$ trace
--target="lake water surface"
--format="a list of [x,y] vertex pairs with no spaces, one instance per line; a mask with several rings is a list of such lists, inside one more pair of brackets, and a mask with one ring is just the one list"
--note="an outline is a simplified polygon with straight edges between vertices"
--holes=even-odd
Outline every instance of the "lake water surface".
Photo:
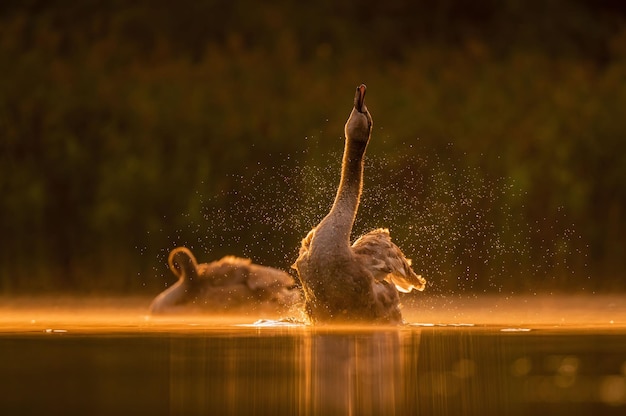
[[150,299],[113,298],[80,300],[68,298],[26,299],[0,299],[0,415],[60,414],[247,415],[380,415],[527,415],[626,415],[626,306],[622,296],[547,296],[524,298],[423,298],[405,308],[406,327],[316,327],[270,321],[257,321],[258,316],[152,318],[145,315]]

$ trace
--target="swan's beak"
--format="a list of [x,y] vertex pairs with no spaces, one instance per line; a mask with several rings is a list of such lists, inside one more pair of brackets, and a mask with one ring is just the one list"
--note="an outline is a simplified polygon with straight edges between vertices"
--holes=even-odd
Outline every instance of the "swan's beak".
[[367,88],[365,84],[361,84],[361,85],[357,87],[354,102],[354,107],[357,111],[361,113],[365,113],[367,111],[365,106],[364,101],[366,90]]

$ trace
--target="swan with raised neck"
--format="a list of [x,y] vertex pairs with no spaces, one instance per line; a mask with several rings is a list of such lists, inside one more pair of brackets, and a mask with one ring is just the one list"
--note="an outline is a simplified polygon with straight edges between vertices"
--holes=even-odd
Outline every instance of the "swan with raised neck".
[[391,240],[387,229],[378,229],[364,235],[351,245],[350,238],[361,196],[363,183],[364,155],[371,136],[373,121],[365,103],[366,86],[362,84],[356,88],[353,108],[344,128],[345,142],[340,181],[332,208],[322,221],[303,239],[299,256],[293,266],[297,271],[305,296],[305,310],[311,322],[343,322],[402,323],[398,291],[408,292],[414,289],[423,290],[426,281],[412,271],[410,262]]

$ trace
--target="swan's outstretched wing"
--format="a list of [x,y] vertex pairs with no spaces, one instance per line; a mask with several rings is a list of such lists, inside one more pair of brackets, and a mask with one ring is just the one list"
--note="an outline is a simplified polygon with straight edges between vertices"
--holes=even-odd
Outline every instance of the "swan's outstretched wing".
[[312,240],[316,230],[316,227],[314,227],[301,242],[301,246],[299,252],[299,256],[295,262],[290,267],[298,271],[298,263],[305,258],[308,254],[310,246],[311,240]]
[[391,240],[388,229],[380,229],[371,231],[357,239],[352,246],[354,252],[359,259],[359,261],[367,267],[377,280],[386,280],[394,284],[399,291],[407,293],[414,289],[421,290],[425,289],[426,280],[412,270],[410,259],[407,259],[402,252]]

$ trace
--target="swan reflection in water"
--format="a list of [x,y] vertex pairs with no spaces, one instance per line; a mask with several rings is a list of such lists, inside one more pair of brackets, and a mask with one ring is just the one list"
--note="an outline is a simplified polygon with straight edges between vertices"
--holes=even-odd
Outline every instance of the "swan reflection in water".
[[[178,414],[201,410],[231,414],[374,414],[389,414],[390,409],[399,414],[410,412],[413,401],[407,398],[405,368],[416,368],[419,343],[419,331],[382,330],[372,331],[349,329],[339,332],[332,330],[315,330],[299,328],[291,335],[284,332],[271,337],[267,334],[257,337],[243,336],[223,340],[225,348],[220,350],[214,339],[208,346],[205,338],[193,340],[174,337],[171,342],[170,393],[171,413]],[[410,337],[411,349],[409,355],[402,347],[402,337]],[[215,355],[212,345],[219,349]]]
[[301,410],[315,414],[391,414],[401,411],[406,403],[404,384],[404,365],[400,345],[401,333],[396,331],[381,332],[355,333],[350,336],[333,333],[320,334],[306,338],[302,356],[304,374],[301,386],[302,397]]
[[509,332],[486,328],[383,328],[371,329],[302,327],[298,328],[263,328],[223,332],[219,335],[186,337],[175,336],[170,339],[169,400],[170,414],[269,414],[284,415],[371,414],[470,415],[584,414],[623,415],[626,408],[626,361],[624,357],[624,333],[612,331],[589,336],[588,331],[552,332],[548,330]]

